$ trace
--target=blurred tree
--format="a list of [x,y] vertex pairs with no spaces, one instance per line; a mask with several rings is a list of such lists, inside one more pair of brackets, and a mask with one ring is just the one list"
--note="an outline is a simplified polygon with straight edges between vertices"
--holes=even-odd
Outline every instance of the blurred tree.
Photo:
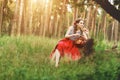
[[[10,34],[11,26],[10,28],[11,23],[10,22],[13,16],[13,9],[9,6],[13,6],[13,2],[14,1],[8,0],[2,0],[1,2],[0,0],[1,5],[0,12],[0,24],[1,30],[0,28],[1,32],[1,35],[7,34],[8,36]],[[13,8],[14,8],[15,7],[13,7]]]
[[0,34],[1,36],[2,28],[3,16],[4,4],[4,0],[3,0],[1,1],[0,2],[0,8],[1,6],[0,11]]
[[20,1],[18,0],[16,0],[15,10],[14,11],[14,15],[12,21],[12,23],[11,28],[12,26],[11,32],[11,36],[13,36],[17,34],[17,28],[19,16],[18,13],[19,15],[19,7]]
[[[114,5],[110,4],[111,3],[107,0],[93,0],[96,2],[101,5],[102,8],[114,18],[118,20],[120,23],[120,10],[118,9],[116,9],[116,7]],[[119,1],[115,0],[114,3],[116,1],[116,3],[120,5],[120,1]]]
[[23,0],[20,0],[20,6],[19,11],[20,9],[19,13],[19,17],[17,29],[17,36],[20,36],[21,34],[22,21],[23,19],[22,20],[23,16],[23,12],[24,2]]

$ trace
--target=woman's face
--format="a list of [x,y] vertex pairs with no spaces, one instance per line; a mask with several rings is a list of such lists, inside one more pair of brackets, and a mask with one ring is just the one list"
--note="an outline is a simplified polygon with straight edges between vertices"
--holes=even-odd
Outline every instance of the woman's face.
[[84,21],[82,20],[78,23],[78,27],[79,27],[83,28],[84,26]]

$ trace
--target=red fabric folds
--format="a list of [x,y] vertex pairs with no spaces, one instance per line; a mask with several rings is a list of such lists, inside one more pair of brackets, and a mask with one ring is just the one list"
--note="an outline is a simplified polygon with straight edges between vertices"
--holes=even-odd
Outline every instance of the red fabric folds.
[[75,45],[73,41],[67,38],[63,38],[65,39],[60,40],[56,46],[55,48],[50,55],[51,58],[52,56],[53,55],[55,50],[58,49],[60,53],[61,57],[62,56],[66,55],[71,57],[72,60],[79,60],[81,58],[81,54],[77,46],[78,45]]

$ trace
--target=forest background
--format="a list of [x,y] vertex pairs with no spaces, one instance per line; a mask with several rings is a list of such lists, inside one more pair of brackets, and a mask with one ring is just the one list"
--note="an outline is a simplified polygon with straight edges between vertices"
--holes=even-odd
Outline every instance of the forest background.
[[[48,37],[63,37],[65,33],[67,28],[72,25],[73,25],[74,20],[81,17],[81,18],[85,19],[85,26],[90,30],[91,36],[96,38],[98,39],[100,35],[103,39],[111,41],[113,40],[116,41],[120,40],[120,29],[119,18],[120,10],[119,12],[120,1],[118,0],[102,0],[104,1],[97,0],[93,1],[95,0],[43,0],[45,1],[39,0],[0,0],[0,34],[1,36],[6,35],[13,36],[30,35],[34,35]],[[107,10],[109,10],[109,14],[101,8],[102,4],[101,6],[94,1],[96,1],[100,2],[106,5]],[[112,11],[111,5],[112,6],[115,8],[116,8],[116,14],[114,10]],[[117,19],[118,17],[118,22],[117,20],[113,18],[115,14]],[[110,13],[113,13],[112,18],[110,14]]]
[[[0,0],[0,79],[3,80],[120,80],[120,24],[120,0]],[[64,37],[66,31],[69,26],[73,25],[73,22],[78,18],[83,18],[85,21],[85,27],[89,29],[90,35],[95,41],[95,51],[93,55],[86,57],[84,57],[79,61],[68,64],[63,61],[60,62],[60,67],[55,69],[53,65],[49,61],[49,55],[52,50],[58,41],[60,39]]]

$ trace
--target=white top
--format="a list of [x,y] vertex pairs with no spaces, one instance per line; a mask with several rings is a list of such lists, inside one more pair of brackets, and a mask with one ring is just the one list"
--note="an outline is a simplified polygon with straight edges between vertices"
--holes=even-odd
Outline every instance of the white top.
[[[74,26],[70,26],[65,35],[65,36],[69,35],[74,34]],[[80,35],[79,36],[72,36],[68,39],[75,40],[80,37],[81,34],[82,35],[81,31],[79,29],[78,32],[77,30],[75,34],[79,34]]]

